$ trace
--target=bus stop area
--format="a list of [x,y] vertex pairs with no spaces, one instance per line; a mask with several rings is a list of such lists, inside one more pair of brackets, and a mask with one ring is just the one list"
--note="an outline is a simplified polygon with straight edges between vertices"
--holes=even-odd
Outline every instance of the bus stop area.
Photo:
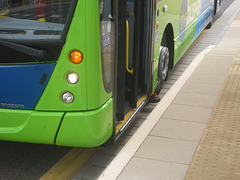
[[[240,0],[235,0],[216,21],[211,29],[205,31],[198,41],[194,46],[176,66],[187,67],[179,78],[178,77],[174,83],[164,96],[161,93],[161,100],[152,111],[150,114],[146,113],[141,113],[140,120],[145,119],[138,129],[107,167],[100,173],[94,173],[98,166],[92,164],[77,174],[73,179],[114,179],[123,180],[142,179],[161,180],[182,179],[240,179]],[[168,77],[168,81],[173,81],[177,72],[172,71]],[[92,159],[97,164],[102,163]],[[168,84],[164,84],[163,91]]]

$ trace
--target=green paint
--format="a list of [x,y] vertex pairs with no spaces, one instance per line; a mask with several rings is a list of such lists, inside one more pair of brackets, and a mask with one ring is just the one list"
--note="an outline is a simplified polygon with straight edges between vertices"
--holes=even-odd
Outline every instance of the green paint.
[[83,112],[70,112],[65,115],[57,137],[56,143],[57,145],[72,146],[89,147],[93,147],[98,146],[105,142],[112,135],[113,123],[113,106],[112,104],[113,102],[111,98],[109,101],[100,108],[96,110]]
[[59,124],[61,121],[63,114],[62,112],[42,112],[22,110],[18,110],[0,109],[1,120],[0,121],[0,140],[15,141],[24,142],[35,143],[54,144],[54,140],[58,129]]

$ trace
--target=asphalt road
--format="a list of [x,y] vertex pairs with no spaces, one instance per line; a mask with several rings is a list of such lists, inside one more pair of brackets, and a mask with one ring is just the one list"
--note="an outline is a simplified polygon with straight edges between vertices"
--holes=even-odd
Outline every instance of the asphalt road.
[[33,144],[21,143],[10,142],[0,141],[0,179],[7,179],[11,180],[15,179],[22,180],[28,180],[38,179],[44,174],[63,156],[72,148],[66,147],[60,147],[48,145]]

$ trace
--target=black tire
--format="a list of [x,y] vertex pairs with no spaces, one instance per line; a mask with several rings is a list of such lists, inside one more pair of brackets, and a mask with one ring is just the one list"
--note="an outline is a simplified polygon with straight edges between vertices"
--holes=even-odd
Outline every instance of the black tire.
[[157,86],[155,90],[155,93],[158,95],[160,92],[162,88],[163,83],[162,74],[162,68],[160,60],[160,56],[159,58],[158,68],[157,81]]
[[212,27],[213,23],[212,20],[206,27],[206,29],[210,29]]
[[165,35],[162,40],[161,46],[159,51],[159,58],[158,71],[157,82],[157,86],[155,92],[157,94],[159,94],[162,88],[163,82],[167,80],[169,71],[169,67],[170,59],[169,50],[167,46],[167,39]]

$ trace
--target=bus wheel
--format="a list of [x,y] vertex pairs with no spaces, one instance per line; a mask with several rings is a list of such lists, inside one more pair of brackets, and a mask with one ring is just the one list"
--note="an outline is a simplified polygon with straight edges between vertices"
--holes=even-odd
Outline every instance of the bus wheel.
[[159,54],[159,61],[161,62],[162,70],[162,77],[163,81],[166,81],[168,76],[169,70],[170,57],[169,53],[167,35],[165,33],[167,32],[165,32],[163,37],[162,40],[160,49]]
[[162,74],[162,68],[161,63],[159,58],[158,68],[157,81],[157,86],[155,90],[155,93],[158,95],[160,92],[162,88],[163,83]]
[[157,86],[155,92],[157,94],[159,94],[161,90],[163,83],[163,81],[167,79],[168,75],[169,67],[169,51],[167,47],[160,46],[162,47],[160,47],[159,60],[158,68],[157,81]]
[[162,47],[161,45],[160,50],[160,57],[159,55],[161,65],[162,67],[162,78],[164,81],[167,80],[169,69],[169,60],[170,62],[169,55],[169,51],[167,47]]
[[206,29],[210,29],[212,27],[213,23],[212,21],[210,22],[209,23],[206,27]]

